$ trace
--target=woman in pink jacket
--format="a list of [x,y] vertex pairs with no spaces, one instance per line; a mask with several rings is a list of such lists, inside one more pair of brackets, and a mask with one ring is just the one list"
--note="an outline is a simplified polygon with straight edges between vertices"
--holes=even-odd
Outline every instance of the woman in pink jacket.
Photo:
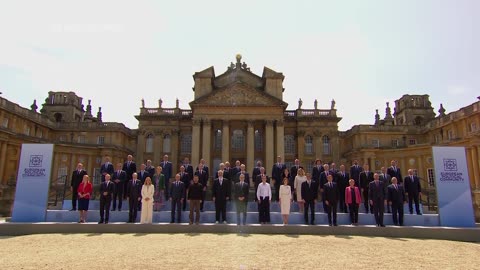
[[355,182],[354,178],[349,180],[349,185],[345,190],[345,203],[349,210],[351,222],[351,225],[357,225],[358,223],[358,211],[361,200],[360,192],[359,188],[355,186]]

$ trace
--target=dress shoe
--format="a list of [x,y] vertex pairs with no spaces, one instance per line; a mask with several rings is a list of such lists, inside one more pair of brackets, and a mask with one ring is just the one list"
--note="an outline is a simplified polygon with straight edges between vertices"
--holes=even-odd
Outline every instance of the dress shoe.
[[334,223],[333,226],[338,226],[337,223]]
[[108,224],[110,222],[107,220],[106,219],[105,224]]
[[76,211],[76,209],[73,209],[73,208],[68,211]]
[[314,225],[315,225],[315,221],[314,223],[313,221],[309,224]]
[[329,223],[329,226],[332,226],[332,223]]
[[105,221],[101,220],[97,223],[99,224],[103,224],[104,222]]
[[381,224],[380,227],[385,227],[385,225],[383,224]]
[[422,213],[417,213],[417,215],[422,215]]

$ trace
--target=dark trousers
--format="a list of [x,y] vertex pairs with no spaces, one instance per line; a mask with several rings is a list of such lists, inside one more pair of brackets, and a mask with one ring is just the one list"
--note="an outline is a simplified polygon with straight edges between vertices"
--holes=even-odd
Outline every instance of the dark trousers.
[[136,222],[137,216],[138,206],[139,200],[138,202],[138,197],[129,197],[129,222],[133,222],[132,223]]
[[260,197],[259,210],[259,221],[262,223],[266,222],[270,222],[270,198],[268,197]]
[[378,225],[382,225],[384,224],[383,220],[384,216],[384,200],[381,198],[377,198],[373,200],[373,203],[372,208],[375,218],[377,226]]
[[415,208],[416,212],[418,215],[421,214],[419,206],[419,194],[413,194],[409,193],[408,195],[409,203],[409,210],[410,214],[413,214],[413,201],[415,204]]
[[349,204],[350,217],[351,223],[355,223],[354,224],[358,223],[358,214],[359,204],[355,204],[351,203],[353,204]]
[[[200,219],[200,200],[190,200],[190,210],[189,217],[190,223],[196,222],[194,223],[199,223]],[[194,217],[194,211],[195,213],[195,220]]]
[[282,181],[278,180],[278,182],[276,179],[274,186],[275,190],[275,194],[273,200],[275,201],[279,201],[279,192],[280,186]]
[[77,189],[78,191],[78,186],[77,188],[73,187],[72,196],[72,208],[73,210],[77,210],[77,206],[78,194]]
[[309,223],[308,214],[310,208],[310,216],[311,214],[310,223],[313,224],[314,224],[315,218],[315,201],[313,200],[305,200],[304,209],[304,215],[305,223],[307,224]]
[[218,198],[216,198],[215,203],[215,219],[217,222],[221,222],[226,221],[226,201],[224,198],[223,200]]
[[340,211],[345,213],[349,212],[346,210],[348,210],[345,203],[345,188],[343,188],[343,192],[342,193],[342,188],[340,188],[339,197],[339,199]]
[[[186,211],[187,200],[184,200],[182,206],[182,210],[185,211]],[[184,194],[184,198],[187,198],[187,189],[185,189]],[[190,207],[191,209],[191,206]]]
[[205,190],[203,191],[202,192],[202,202],[200,204],[200,210],[203,211],[203,208],[206,195],[206,190]]
[[327,207],[328,221],[331,226],[333,220],[333,224],[337,225],[337,203],[336,201],[334,202],[329,202],[329,206],[328,204]]
[[100,221],[104,222],[102,221],[108,222],[109,220],[110,205],[112,200],[112,197],[110,196],[105,196],[101,195],[100,198]]
[[[368,213],[369,211],[369,202],[368,191],[368,187],[366,188],[364,188],[362,194],[363,192],[364,205],[366,213]],[[370,212],[374,211],[371,209],[370,209]]]
[[118,210],[120,211],[122,207],[123,199],[123,183],[119,182],[121,183],[115,184],[115,188],[113,194],[113,199],[112,210],[115,210],[117,205],[116,203],[118,197]]
[[165,181],[164,194],[166,202],[168,199],[169,201],[169,193],[170,179],[166,179],[165,177]]
[[177,223],[181,223],[181,199],[179,198],[176,199],[172,198],[171,203],[171,222],[172,224],[175,220],[175,213],[177,217]]
[[247,201],[245,200],[243,201],[237,201],[236,209],[237,211],[237,225],[240,225],[241,223],[241,219],[240,217],[242,213],[243,215],[243,222],[244,226],[246,224],[247,212]]
[[127,179],[123,184],[123,191],[125,191],[123,194],[123,198],[126,199],[128,195],[126,191],[129,189],[127,189],[129,181],[130,180],[132,179]]
[[402,226],[403,224],[403,219],[404,213],[403,204],[401,203],[392,203],[391,207],[392,211],[393,224]]

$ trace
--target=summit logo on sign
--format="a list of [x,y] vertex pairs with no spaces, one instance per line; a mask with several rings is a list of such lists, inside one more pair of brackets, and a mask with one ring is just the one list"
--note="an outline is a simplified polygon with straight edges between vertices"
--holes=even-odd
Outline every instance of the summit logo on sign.
[[447,159],[443,159],[444,171],[445,172],[441,172],[440,179],[440,181],[445,182],[457,182],[464,181],[463,173],[459,172],[458,173],[457,161],[456,159],[446,158]]
[[29,164],[28,168],[25,168],[22,175],[24,177],[44,177],[46,174],[46,169],[42,168],[43,162],[43,155],[30,155]]
[[30,158],[29,167],[42,167],[43,159],[43,155],[31,155]]

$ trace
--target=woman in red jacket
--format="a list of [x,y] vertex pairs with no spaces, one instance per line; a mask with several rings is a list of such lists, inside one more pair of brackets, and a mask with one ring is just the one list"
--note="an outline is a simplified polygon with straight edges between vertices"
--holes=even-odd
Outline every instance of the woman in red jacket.
[[89,179],[89,175],[84,175],[82,181],[79,186],[77,191],[78,193],[78,209],[80,214],[80,218],[79,223],[84,223],[86,222],[86,218],[89,205],[89,201],[93,190],[93,186]]
[[345,190],[345,203],[349,210],[351,222],[351,225],[357,225],[358,223],[358,211],[361,200],[360,192],[359,188],[355,186],[355,182],[354,178],[349,180],[349,185]]

